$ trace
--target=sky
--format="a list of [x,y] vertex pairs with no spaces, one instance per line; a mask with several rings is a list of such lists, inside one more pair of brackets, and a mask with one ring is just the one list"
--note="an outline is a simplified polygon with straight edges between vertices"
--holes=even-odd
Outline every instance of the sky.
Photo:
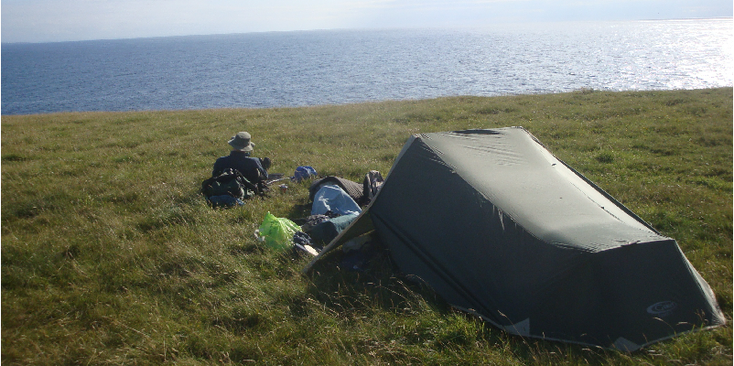
[[173,36],[326,29],[396,28],[478,26],[509,23],[699,18],[732,17],[733,0],[422,0],[218,0],[3,0],[0,5],[2,42],[47,42]]

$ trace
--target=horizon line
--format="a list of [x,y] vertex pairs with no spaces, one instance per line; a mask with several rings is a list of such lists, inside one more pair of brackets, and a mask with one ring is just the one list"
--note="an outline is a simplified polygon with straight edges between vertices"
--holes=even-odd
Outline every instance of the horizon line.
[[600,23],[621,22],[671,21],[721,20],[734,20],[734,16],[722,16],[718,17],[708,17],[668,18],[623,19],[613,20],[572,20],[550,21],[537,21],[515,22],[504,23],[500,22],[489,25],[453,26],[442,26],[432,27],[428,26],[406,27],[366,27],[344,28],[317,28],[307,29],[285,30],[253,31],[218,33],[190,34],[134,37],[110,38],[96,38],[73,40],[49,41],[43,41],[35,42],[31,41],[7,42],[0,41],[0,46],[5,45],[57,44],[62,43],[115,41],[153,39],[194,37],[225,36],[254,34],[283,33],[313,32],[326,31],[368,31],[391,30],[446,29],[474,29],[488,27],[495,25],[507,25],[511,24],[518,25],[541,24],[584,23],[589,23],[596,22]]

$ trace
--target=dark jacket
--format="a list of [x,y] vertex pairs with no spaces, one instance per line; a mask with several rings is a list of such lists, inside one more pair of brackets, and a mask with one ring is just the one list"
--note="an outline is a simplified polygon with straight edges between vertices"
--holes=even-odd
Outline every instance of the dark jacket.
[[260,159],[248,156],[248,153],[234,150],[229,154],[231,155],[218,158],[213,166],[212,176],[216,176],[220,174],[227,168],[233,168],[237,170],[253,184],[257,184],[268,179],[268,174],[261,164]]

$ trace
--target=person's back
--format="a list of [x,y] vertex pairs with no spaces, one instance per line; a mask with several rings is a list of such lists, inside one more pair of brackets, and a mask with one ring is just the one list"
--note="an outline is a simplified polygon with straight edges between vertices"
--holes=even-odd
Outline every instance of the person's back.
[[269,169],[269,158],[262,159],[250,157],[250,154],[253,150],[255,144],[250,141],[251,137],[249,133],[245,132],[239,132],[227,142],[234,148],[229,155],[218,158],[214,164],[212,172],[212,176],[218,175],[228,168],[232,168],[238,171],[252,183],[257,185],[268,179],[267,167]]

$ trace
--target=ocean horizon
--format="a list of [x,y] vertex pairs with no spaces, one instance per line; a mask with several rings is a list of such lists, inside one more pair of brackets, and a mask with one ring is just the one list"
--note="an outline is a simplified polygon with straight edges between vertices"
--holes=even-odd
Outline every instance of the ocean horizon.
[[699,89],[733,86],[732,18],[710,19],[586,22],[498,25],[479,28],[297,31],[43,43],[2,43],[2,115],[32,114],[77,111],[127,111],[289,107],[395,100],[409,100],[462,95],[487,96],[557,93],[585,89],[617,91],[644,90]]

